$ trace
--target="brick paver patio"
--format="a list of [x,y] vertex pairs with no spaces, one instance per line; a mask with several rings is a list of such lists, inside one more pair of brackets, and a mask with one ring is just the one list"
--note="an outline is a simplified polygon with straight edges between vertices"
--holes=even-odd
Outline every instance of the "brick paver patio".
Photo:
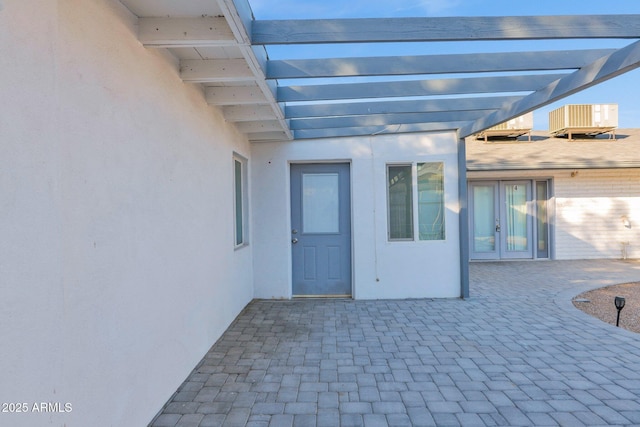
[[[201,361],[153,423],[152,427],[221,426],[521,426],[640,425],[640,335],[608,325],[573,308],[570,298],[585,290],[606,285],[640,280],[639,261],[573,261],[481,263],[471,264],[471,299],[362,301],[344,300],[254,301],[248,306]],[[430,281],[425,272],[425,287]]]

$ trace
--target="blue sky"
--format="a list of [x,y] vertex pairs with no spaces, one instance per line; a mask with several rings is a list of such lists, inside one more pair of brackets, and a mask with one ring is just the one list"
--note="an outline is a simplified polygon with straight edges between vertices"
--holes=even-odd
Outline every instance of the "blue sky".
[[[249,0],[256,19],[364,18],[378,17],[495,16],[611,14],[640,14],[640,0],[583,0],[579,1],[557,0],[510,0],[383,0]],[[316,58],[343,56],[375,56],[425,54],[551,50],[578,48],[582,49],[620,47],[630,44],[634,40],[564,40],[566,41],[511,42],[435,43],[389,44],[380,49],[380,45],[352,45],[303,47],[269,48],[269,57],[276,59],[281,57]],[[546,129],[548,125],[548,112],[564,104],[619,104],[619,128],[640,127],[640,68],[543,108],[534,113],[534,125],[536,129]]]

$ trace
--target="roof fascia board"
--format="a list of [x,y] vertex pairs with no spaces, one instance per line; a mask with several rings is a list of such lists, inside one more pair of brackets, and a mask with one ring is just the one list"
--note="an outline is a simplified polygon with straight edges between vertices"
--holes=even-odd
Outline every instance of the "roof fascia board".
[[425,96],[482,93],[517,92],[535,91],[567,75],[565,74],[542,74],[538,75],[529,75],[448,79],[420,80],[394,81],[362,83],[290,86],[279,86],[277,92],[277,98],[279,102],[307,101],[374,98]]
[[541,162],[533,164],[516,163],[506,164],[502,163],[499,165],[467,163],[467,171],[472,172],[493,172],[509,170],[517,170],[521,171],[528,170],[534,171],[547,170],[564,170],[587,169],[617,169],[621,168],[628,169],[633,169],[640,168],[640,161],[576,161],[574,162]]
[[640,38],[640,15],[569,15],[561,16],[465,17],[421,18],[391,18],[300,20],[254,20],[251,27],[251,39],[253,44],[304,44],[327,43],[390,42],[498,40],[519,40],[615,38]]
[[239,43],[247,44],[251,44],[251,40],[250,35],[252,31],[252,27],[255,20],[248,0],[217,0],[219,6],[222,11],[225,18]]
[[493,53],[378,57],[356,58],[333,58],[294,60],[271,60],[267,62],[267,79],[283,79],[333,77],[400,75],[473,73],[490,72],[539,71],[571,69],[577,69],[589,64],[599,58],[613,53],[615,49],[595,49],[591,50]]
[[461,137],[466,137],[547,105],[578,92],[640,67],[640,41],[637,41],[570,74],[525,97],[509,107],[495,112],[466,126],[460,130]]

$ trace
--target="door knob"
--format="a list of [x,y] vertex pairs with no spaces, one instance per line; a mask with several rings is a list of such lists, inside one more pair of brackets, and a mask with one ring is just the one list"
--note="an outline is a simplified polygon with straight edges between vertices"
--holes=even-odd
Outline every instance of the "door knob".
[[298,243],[298,239],[296,238],[294,238],[290,241],[294,244]]

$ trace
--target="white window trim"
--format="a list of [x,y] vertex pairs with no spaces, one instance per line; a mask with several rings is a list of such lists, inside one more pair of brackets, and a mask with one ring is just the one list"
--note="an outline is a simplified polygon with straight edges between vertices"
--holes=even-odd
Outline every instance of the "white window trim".
[[[414,225],[415,229],[414,236],[415,240],[421,242],[442,242],[446,241],[448,236],[447,229],[448,222],[446,216],[447,211],[446,206],[446,198],[447,194],[446,189],[446,163],[441,160],[425,160],[421,161],[417,161],[413,165],[415,168],[415,179],[414,183],[415,193],[414,197],[415,199],[415,221]],[[420,240],[419,217],[419,194],[418,177],[417,164],[438,163],[442,164],[443,195],[442,204],[444,228],[444,239],[430,239]]]
[[[415,207],[417,206],[415,202],[415,186],[417,181],[414,180],[415,170],[413,162],[396,162],[392,163],[387,163],[385,169],[386,202],[387,224],[387,242],[411,242],[415,240],[415,224],[416,220],[415,215]],[[412,230],[412,238],[391,238],[391,203],[389,183],[389,169],[392,167],[406,167],[411,166],[411,191],[412,203],[411,220],[413,229]]]
[[[447,193],[446,162],[442,160],[418,160],[420,161],[392,162],[385,163],[385,172],[387,227],[387,242],[390,243],[406,242],[423,243],[425,244],[437,242],[447,242],[449,232],[447,232],[448,222],[446,216]],[[442,163],[443,189],[444,229],[444,239],[432,240],[420,240],[419,225],[419,205],[418,182],[418,174],[417,167],[419,163]],[[395,166],[411,166],[412,208],[412,222],[413,228],[412,232],[413,236],[410,238],[390,238],[390,206],[388,176],[389,178],[389,167]]]

